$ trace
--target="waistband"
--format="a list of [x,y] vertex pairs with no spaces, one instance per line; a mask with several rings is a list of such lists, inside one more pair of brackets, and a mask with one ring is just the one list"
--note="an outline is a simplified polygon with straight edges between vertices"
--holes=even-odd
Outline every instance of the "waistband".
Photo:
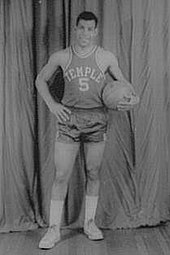
[[107,112],[107,108],[103,106],[104,107],[100,107],[86,108],[75,107],[64,105],[66,107],[72,111],[75,112],[90,112],[88,113],[93,112],[93,113],[96,112]]

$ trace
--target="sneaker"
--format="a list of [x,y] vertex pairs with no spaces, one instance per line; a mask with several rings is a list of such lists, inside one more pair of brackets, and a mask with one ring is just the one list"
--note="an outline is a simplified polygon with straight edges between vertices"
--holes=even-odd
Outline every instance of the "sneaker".
[[103,235],[101,231],[96,225],[93,219],[89,220],[84,226],[84,232],[90,240],[100,240],[104,239]]
[[48,228],[48,230],[42,239],[40,240],[39,244],[39,248],[42,249],[49,249],[53,248],[58,241],[60,241],[61,236],[60,235],[60,231],[59,227],[55,226],[52,226]]

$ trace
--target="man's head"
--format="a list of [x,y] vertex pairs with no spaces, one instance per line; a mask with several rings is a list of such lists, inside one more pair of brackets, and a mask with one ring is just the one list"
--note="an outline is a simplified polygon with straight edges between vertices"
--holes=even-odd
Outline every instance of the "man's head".
[[90,46],[93,42],[94,37],[97,35],[97,30],[98,20],[96,16],[91,12],[89,12],[85,11],[85,12],[80,13],[78,17],[77,16],[76,25],[75,31],[76,29],[76,35],[77,43],[82,47],[86,47]]
[[78,26],[80,20],[82,20],[91,21],[91,20],[95,22],[95,28],[97,28],[98,23],[98,19],[94,13],[86,11],[85,11],[81,13],[80,13],[78,17],[77,18],[76,22],[76,26]]

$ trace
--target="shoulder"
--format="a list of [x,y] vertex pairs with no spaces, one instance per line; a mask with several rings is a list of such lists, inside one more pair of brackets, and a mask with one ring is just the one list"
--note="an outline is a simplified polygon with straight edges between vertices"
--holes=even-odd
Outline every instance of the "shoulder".
[[116,57],[112,52],[101,47],[98,47],[97,53],[97,57],[100,59],[102,59],[106,62],[111,63],[109,62],[113,62],[117,63],[117,59]]
[[98,47],[97,51],[96,52],[96,60],[98,64],[103,66],[103,70],[107,70],[109,67],[113,66],[117,66],[118,64],[117,58],[116,57],[112,52],[101,47]]
[[48,62],[55,65],[55,64],[57,65],[61,65],[59,66],[64,67],[67,63],[69,59],[70,53],[70,51],[69,46],[68,48],[55,52],[51,55]]

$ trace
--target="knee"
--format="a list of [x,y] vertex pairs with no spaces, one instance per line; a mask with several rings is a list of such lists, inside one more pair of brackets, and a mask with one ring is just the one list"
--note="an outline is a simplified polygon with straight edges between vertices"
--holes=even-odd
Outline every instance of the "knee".
[[65,171],[63,171],[57,170],[55,176],[55,180],[53,181],[57,184],[64,184],[68,182],[68,173]]
[[99,178],[99,173],[100,165],[96,163],[94,165],[94,163],[92,164],[87,164],[87,179],[90,181],[97,181]]

